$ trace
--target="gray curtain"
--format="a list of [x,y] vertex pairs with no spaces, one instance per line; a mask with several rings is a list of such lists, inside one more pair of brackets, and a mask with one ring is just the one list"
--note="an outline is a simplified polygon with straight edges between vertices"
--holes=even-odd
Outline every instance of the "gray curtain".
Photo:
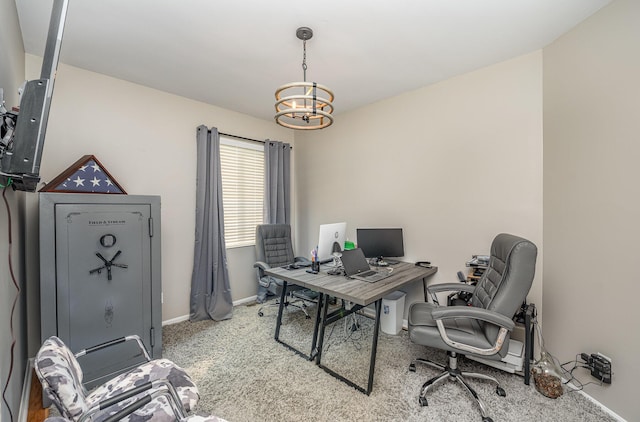
[[266,183],[265,190],[265,223],[272,224],[290,224],[290,151],[291,149],[290,144],[276,141],[266,140],[264,149],[265,157],[265,179]]
[[232,318],[232,303],[228,272],[224,235],[224,220],[220,163],[220,139],[216,127],[209,130],[206,126],[202,125],[197,128],[196,226],[195,234],[194,261],[191,284],[190,311],[190,321],[196,321],[210,319],[217,321]]

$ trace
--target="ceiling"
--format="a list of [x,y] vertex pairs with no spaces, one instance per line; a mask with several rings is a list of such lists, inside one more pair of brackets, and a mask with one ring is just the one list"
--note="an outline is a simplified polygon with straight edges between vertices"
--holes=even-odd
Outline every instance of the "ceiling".
[[[319,2],[281,0],[70,0],[60,62],[264,119],[273,119],[275,89],[283,84],[302,80],[302,42],[295,35],[297,27],[309,26],[315,35],[307,44],[307,79],[327,86],[334,91],[336,114],[542,48],[610,2],[605,0],[326,0]],[[53,0],[16,0],[25,51],[30,54],[43,55]]]

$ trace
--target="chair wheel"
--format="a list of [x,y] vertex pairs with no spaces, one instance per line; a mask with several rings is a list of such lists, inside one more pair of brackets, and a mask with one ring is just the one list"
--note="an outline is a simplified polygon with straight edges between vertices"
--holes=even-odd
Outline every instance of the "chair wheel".
[[416,372],[416,368],[415,363],[411,363],[409,366],[409,371],[412,372]]
[[506,393],[504,389],[499,386],[497,386],[496,389],[496,394],[502,397],[505,397],[506,395]]
[[482,422],[493,422],[493,419],[489,417],[483,417]]
[[421,397],[423,396],[419,397],[419,404],[424,407],[424,406],[428,406],[428,403],[426,397]]
[[305,318],[305,319],[309,319],[312,317],[310,315],[306,315]]
[[258,311],[258,315],[261,317],[265,315],[264,314],[261,310],[259,313]]

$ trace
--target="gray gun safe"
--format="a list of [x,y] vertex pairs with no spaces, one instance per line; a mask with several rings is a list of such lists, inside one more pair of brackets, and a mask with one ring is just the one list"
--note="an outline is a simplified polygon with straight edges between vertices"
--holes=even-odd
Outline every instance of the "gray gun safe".
[[[132,334],[139,334],[153,359],[161,357],[162,349],[160,215],[160,196],[96,194],[39,193],[39,202],[41,321],[41,340],[57,335],[75,353],[83,349]],[[141,363],[144,359],[134,342],[126,342],[79,358],[85,377],[85,386],[91,388]]]

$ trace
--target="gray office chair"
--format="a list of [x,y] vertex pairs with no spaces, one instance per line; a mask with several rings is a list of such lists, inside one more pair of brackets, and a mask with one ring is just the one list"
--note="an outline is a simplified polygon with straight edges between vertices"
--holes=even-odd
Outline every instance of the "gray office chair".
[[[257,262],[253,266],[257,269],[258,285],[257,303],[266,303],[268,295],[280,296],[283,284],[282,280],[265,274],[264,270],[271,268],[280,267],[292,264],[311,265],[307,258],[294,256],[291,238],[291,227],[287,224],[265,224],[256,226],[256,241],[255,245]],[[286,307],[292,306],[301,310],[305,313],[306,318],[311,318],[306,310],[307,302],[312,302],[318,294],[302,287],[288,284],[287,289],[288,294],[285,303]],[[263,308],[267,306],[279,306],[279,299],[273,303],[261,307],[258,312],[259,316],[263,316]]]
[[[474,390],[463,377],[477,378],[496,382],[496,393],[501,396],[507,395],[495,378],[483,374],[463,372],[458,368],[457,355],[472,355],[490,359],[500,360],[507,354],[509,347],[510,333],[515,326],[513,317],[520,308],[530,289],[534,277],[537,249],[533,243],[525,239],[509,234],[500,234],[492,241],[489,267],[475,286],[458,283],[437,284],[427,288],[434,303],[417,302],[410,306],[408,316],[409,335],[412,342],[446,351],[448,356],[447,366],[419,358],[410,365],[410,370],[415,371],[415,363],[423,363],[439,369],[442,373],[423,384],[418,401],[423,406],[428,405],[426,395],[429,390],[446,379],[459,382],[476,400],[480,408],[483,422],[493,422],[487,415],[487,409]],[[439,306],[436,293],[446,291],[464,291],[472,293],[470,306]]]

